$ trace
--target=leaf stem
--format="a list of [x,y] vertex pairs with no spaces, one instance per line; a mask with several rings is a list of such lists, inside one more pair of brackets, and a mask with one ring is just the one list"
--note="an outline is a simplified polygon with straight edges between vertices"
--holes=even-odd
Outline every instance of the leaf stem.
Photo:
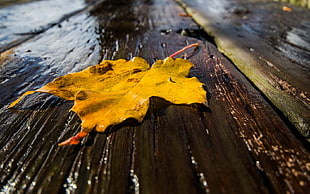
[[181,53],[190,48],[194,47],[198,47],[200,45],[198,43],[194,43],[194,44],[189,45],[183,48],[169,56],[170,57],[172,58]]
[[65,141],[62,142],[58,144],[58,146],[71,145],[75,145],[80,143],[80,139],[81,139],[87,135],[89,134],[87,133],[82,131],[80,132],[76,135],[70,138]]

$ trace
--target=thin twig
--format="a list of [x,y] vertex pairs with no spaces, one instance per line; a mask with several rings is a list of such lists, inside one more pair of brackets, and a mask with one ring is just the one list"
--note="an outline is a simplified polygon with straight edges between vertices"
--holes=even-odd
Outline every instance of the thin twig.
[[181,53],[190,48],[194,47],[198,47],[200,45],[198,43],[194,43],[194,44],[189,45],[183,48],[169,56],[170,57],[172,58]]

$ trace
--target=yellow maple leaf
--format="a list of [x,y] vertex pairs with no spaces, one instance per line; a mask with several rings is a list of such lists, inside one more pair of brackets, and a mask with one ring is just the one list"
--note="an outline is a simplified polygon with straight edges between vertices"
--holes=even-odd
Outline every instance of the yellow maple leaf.
[[90,131],[94,129],[99,132],[104,132],[109,126],[118,124],[129,118],[134,118],[141,123],[149,107],[149,99],[154,96],[163,98],[168,101],[175,104],[184,104],[201,103],[206,104],[206,92],[203,88],[203,84],[195,77],[187,77],[193,64],[189,61],[181,58],[174,59],[171,57],[161,60],[156,61],[151,68],[145,60],[139,57],[136,57],[129,61],[123,59],[115,60],[105,60],[97,65],[91,66],[84,70],[79,72],[61,76],[41,88],[34,91],[28,91],[10,105],[9,108],[14,106],[26,95],[36,92],[41,92],[53,94],[67,100],[74,100],[74,105],[71,110],[77,113],[82,122],[81,131],[75,136],[59,144],[62,145],[77,144],[81,138],[87,135]]

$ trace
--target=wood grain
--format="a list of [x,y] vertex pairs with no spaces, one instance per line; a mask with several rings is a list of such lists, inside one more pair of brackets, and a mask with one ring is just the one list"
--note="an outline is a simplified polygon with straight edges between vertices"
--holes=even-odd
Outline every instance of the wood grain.
[[[198,23],[211,35],[219,50],[225,54],[236,66],[272,103],[296,128],[299,133],[310,142],[310,97],[309,99],[310,87],[309,81],[310,59],[309,32],[310,26],[308,20],[310,16],[309,9],[282,2],[255,0],[257,1],[237,0],[230,1],[226,0],[215,0],[205,4],[203,1],[187,0],[177,0],[191,14],[194,20]],[[289,6],[293,11],[289,12],[281,10],[285,6]]]
[[[182,28],[200,30],[190,17],[180,17],[178,13],[184,13],[183,9],[173,1],[168,0],[148,1],[110,1],[103,2],[72,16],[68,19],[40,34],[1,55],[3,62],[0,66],[1,83],[0,92],[1,97],[0,120],[0,189],[4,193],[157,193],[306,193],[309,188],[309,153],[298,139],[292,133],[290,128],[251,83],[209,42],[178,34]],[[199,42],[200,48],[192,57],[190,51],[183,55],[197,66],[191,70],[191,76],[196,76],[204,83],[208,93],[209,107],[198,105],[174,105],[159,98],[152,98],[150,108],[144,121],[140,123],[130,119],[119,125],[111,128],[105,133],[92,133],[78,146],[58,147],[57,143],[66,139],[80,130],[80,120],[74,113],[69,111],[73,104],[53,96],[45,94],[33,94],[19,103],[15,109],[6,109],[7,105],[18,97],[21,93],[38,88],[57,77],[64,74],[78,71],[103,59],[129,59],[133,56],[143,57],[150,63],[165,57],[188,44]]]

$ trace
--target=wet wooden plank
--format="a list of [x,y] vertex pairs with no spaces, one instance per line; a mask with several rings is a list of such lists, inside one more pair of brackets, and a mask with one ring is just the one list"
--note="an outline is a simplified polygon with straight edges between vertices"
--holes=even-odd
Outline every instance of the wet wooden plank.
[[[292,133],[290,128],[243,75],[209,42],[179,35],[180,29],[193,29],[199,32],[199,28],[190,18],[178,16],[185,11],[173,1],[168,0],[152,1],[114,1],[110,0],[95,6],[90,10],[75,15],[48,30],[19,46],[1,54],[0,77],[1,106],[0,111],[0,158],[0,187],[2,192],[9,193],[17,192],[34,193],[212,193],[281,193],[288,192],[305,193],[309,187],[309,153]],[[195,42],[199,42],[201,50],[189,59],[197,66],[191,70],[191,76],[196,76],[206,85],[210,107],[197,106],[173,105],[159,98],[152,98],[150,109],[144,121],[139,123],[130,120],[112,128],[106,133],[92,133],[78,146],[58,147],[57,143],[66,139],[80,130],[80,121],[74,113],[68,111],[73,104],[46,94],[35,94],[24,99],[15,110],[7,110],[7,105],[25,91],[38,88],[60,75],[81,70],[104,59],[130,58],[136,55],[145,58],[150,63],[163,58],[186,45]]]
[[303,7],[310,8],[310,1],[308,0],[288,0],[290,1],[284,0],[278,0],[276,1],[288,2],[294,5],[302,6]]
[[12,1],[8,0],[0,3],[0,7],[3,6],[0,10],[0,19],[1,23],[0,28],[0,52],[3,52],[28,40],[34,37],[39,34],[44,32],[53,26],[59,24],[64,20],[77,13],[83,10],[92,4],[88,1],[72,0],[52,0],[38,1],[30,0]]
[[[309,20],[310,14],[309,9],[292,5],[293,4],[279,2],[255,0],[255,1],[238,0],[230,1],[225,0],[213,1],[206,4],[202,1],[180,0],[179,1],[200,25],[213,37],[219,49],[234,62],[234,63],[255,85],[287,118],[308,141],[310,136],[310,102],[309,98],[310,90],[309,80],[310,74],[310,38],[309,33],[310,25]],[[283,6],[290,7],[291,11],[284,11]]]

